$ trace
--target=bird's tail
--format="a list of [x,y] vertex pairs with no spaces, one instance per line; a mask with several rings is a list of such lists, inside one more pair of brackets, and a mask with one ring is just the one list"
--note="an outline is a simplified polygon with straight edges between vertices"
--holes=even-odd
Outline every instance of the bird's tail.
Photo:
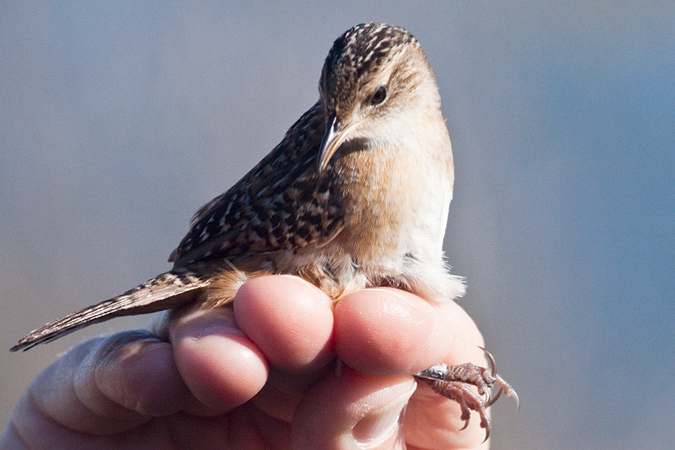
[[178,268],[157,276],[138,286],[120,295],[81,310],[49,323],[35,330],[20,340],[10,351],[27,350],[37,345],[57,339],[84,327],[120,316],[150,313],[172,308],[193,301],[198,293],[202,291],[209,283],[208,277],[203,277],[198,273],[186,268]]

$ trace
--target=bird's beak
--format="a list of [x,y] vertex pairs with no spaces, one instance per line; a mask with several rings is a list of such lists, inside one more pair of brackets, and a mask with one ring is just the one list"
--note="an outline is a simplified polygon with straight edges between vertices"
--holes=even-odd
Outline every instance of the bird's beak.
[[351,123],[345,126],[343,126],[336,116],[332,116],[327,123],[322,142],[319,151],[319,155],[317,161],[317,167],[319,172],[323,171],[339,147],[344,143],[351,131],[355,127],[356,123]]

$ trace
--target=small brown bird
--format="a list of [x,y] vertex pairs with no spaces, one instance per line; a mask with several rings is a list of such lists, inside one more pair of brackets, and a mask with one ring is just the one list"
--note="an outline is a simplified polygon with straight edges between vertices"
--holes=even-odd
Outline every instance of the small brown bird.
[[[191,305],[197,308],[224,307],[232,301],[240,285],[251,277],[268,274],[295,274],[315,284],[336,301],[346,293],[374,286],[390,286],[405,289],[432,302],[450,301],[465,293],[462,279],[450,273],[443,254],[442,245],[453,188],[454,166],[448,131],[441,111],[440,98],[434,74],[418,41],[404,29],[380,23],[366,23],[351,28],[335,41],[323,65],[319,86],[320,98],[290,129],[282,141],[264,159],[228,191],[204,205],[192,218],[190,230],[170,256],[174,268],[127,292],[43,326],[19,341],[11,350],[24,350],[60,337],[85,326],[120,316],[146,313]],[[489,423],[485,411],[498,397],[489,398],[489,389],[495,386],[516,399],[514,390],[495,373],[492,357],[490,370],[468,364],[450,367],[440,365],[415,375],[433,386],[436,391],[461,403],[465,421],[471,408],[479,412],[482,426],[489,432]],[[480,397],[467,388],[468,384],[477,386]]]

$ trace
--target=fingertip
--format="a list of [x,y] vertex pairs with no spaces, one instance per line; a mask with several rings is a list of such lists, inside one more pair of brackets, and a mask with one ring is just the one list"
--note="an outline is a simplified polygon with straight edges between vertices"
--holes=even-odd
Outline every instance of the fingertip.
[[384,375],[407,373],[415,373],[445,359],[454,344],[456,337],[454,328],[437,304],[432,304],[410,293],[390,288],[376,288],[351,293],[340,300],[335,309],[335,346],[337,355],[349,366],[363,372]]
[[268,374],[268,366],[265,357],[257,347],[235,324],[231,316],[231,311],[224,309],[195,311],[183,317],[172,327],[171,334],[177,368],[189,390],[201,403],[211,409],[211,414],[223,413],[246,402],[260,391],[266,382]]
[[128,409],[147,416],[163,416],[172,414],[180,410],[189,398],[190,394],[181,377],[175,363],[171,344],[160,340],[146,331],[131,331],[118,334],[104,340],[94,356],[97,364],[94,376],[97,386],[106,396]]
[[333,326],[332,302],[324,293],[315,286],[298,277],[285,275],[254,278],[245,283],[238,292],[234,302],[234,312],[237,324],[246,335],[257,344],[272,365],[283,371],[294,373],[307,373],[321,368],[333,358],[332,338]]

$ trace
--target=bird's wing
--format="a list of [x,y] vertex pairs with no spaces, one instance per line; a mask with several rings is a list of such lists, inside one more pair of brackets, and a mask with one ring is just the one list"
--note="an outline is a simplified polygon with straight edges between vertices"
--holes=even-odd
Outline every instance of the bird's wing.
[[322,245],[334,238],[344,225],[344,216],[339,199],[334,198],[333,179],[328,172],[319,173],[316,168],[316,159],[323,135],[324,119],[318,102],[300,118],[289,130],[280,144],[234,186],[202,207],[193,217],[190,230],[168,259],[178,267],[205,260],[224,258],[234,261],[239,256],[289,250],[311,244]]

